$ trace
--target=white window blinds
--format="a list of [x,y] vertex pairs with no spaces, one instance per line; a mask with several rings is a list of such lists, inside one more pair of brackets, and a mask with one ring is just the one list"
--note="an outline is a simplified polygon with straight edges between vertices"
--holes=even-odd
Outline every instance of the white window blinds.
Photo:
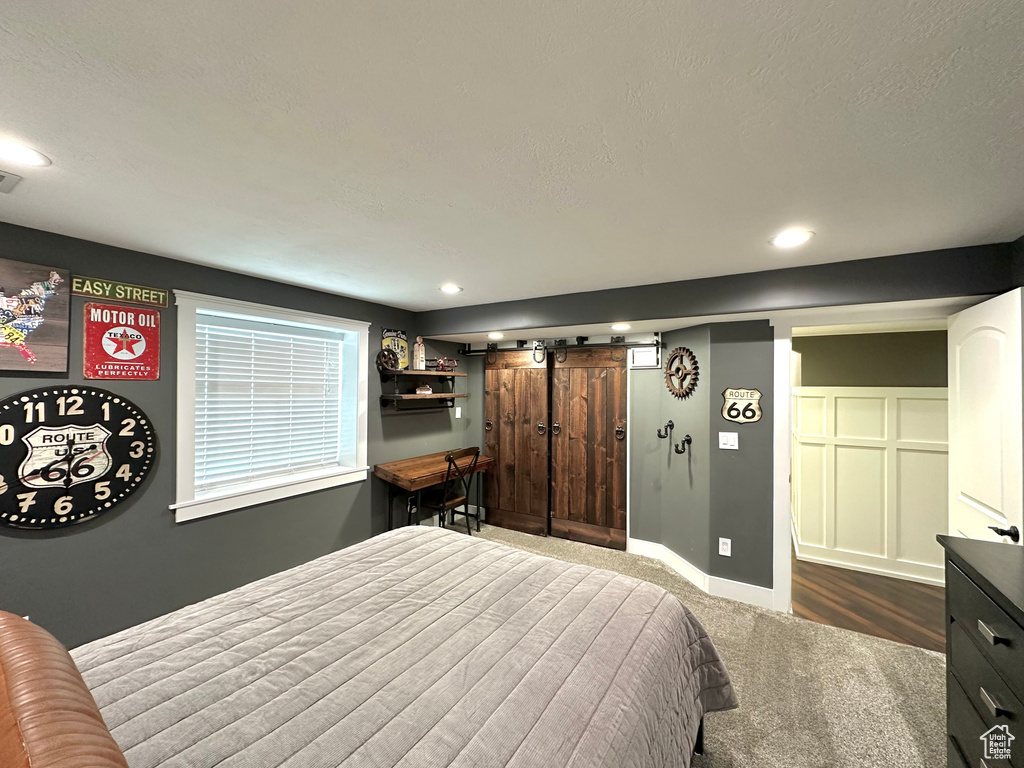
[[354,453],[355,421],[342,416],[344,357],[347,333],[335,329],[282,325],[255,318],[209,314],[199,311],[195,321],[195,495],[199,496],[299,472],[342,466],[349,453]]

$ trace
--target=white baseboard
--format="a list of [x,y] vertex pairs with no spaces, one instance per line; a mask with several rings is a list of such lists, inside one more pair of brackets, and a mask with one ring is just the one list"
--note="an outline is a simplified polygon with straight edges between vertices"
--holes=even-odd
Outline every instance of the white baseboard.
[[875,556],[844,552],[800,543],[796,540],[795,545],[797,559],[803,561],[868,573],[920,583],[941,586],[945,585],[945,572],[943,565],[936,565],[906,562]]
[[627,543],[627,552],[658,559],[706,593],[731,599],[765,608],[774,609],[774,590],[708,575],[662,544],[633,538],[628,538]]

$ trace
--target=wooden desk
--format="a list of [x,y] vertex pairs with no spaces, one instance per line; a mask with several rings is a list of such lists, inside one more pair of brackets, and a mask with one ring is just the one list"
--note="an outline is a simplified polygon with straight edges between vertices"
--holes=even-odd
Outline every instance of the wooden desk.
[[[444,482],[448,466],[445,457],[451,451],[442,451],[436,453],[374,465],[374,475],[388,484],[388,499],[389,531],[392,527],[392,512],[393,500],[398,489],[417,493],[417,509],[420,508],[421,490]],[[484,472],[495,465],[495,458],[481,454],[478,459],[474,473]],[[480,508],[480,483],[477,481],[477,507]]]

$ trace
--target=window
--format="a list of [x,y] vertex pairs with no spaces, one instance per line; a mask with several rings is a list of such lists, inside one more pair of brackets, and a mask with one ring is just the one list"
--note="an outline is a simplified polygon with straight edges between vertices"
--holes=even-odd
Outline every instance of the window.
[[178,314],[178,348],[177,501],[172,507],[179,522],[366,479],[366,442],[368,323],[176,291]]

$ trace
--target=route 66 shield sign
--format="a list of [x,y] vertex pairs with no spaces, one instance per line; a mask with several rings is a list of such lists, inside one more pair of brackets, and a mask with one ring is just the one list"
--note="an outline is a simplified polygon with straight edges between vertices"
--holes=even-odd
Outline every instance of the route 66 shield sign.
[[724,403],[722,409],[722,416],[727,420],[739,423],[751,423],[759,421],[762,416],[762,410],[760,404],[761,392],[756,389],[727,388],[723,393]]
[[111,433],[100,424],[85,427],[73,426],[41,426],[22,438],[29,450],[19,469],[19,476],[24,486],[37,488],[58,487],[66,488],[103,476],[113,463],[105,444]]

